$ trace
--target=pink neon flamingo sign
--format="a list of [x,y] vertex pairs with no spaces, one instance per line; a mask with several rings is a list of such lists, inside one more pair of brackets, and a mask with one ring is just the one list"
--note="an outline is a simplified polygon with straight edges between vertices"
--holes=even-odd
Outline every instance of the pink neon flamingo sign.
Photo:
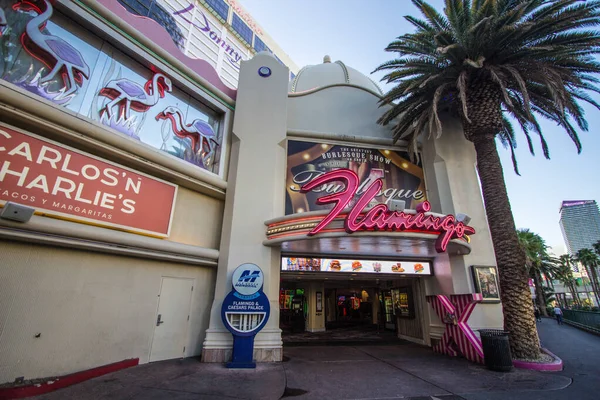
[[[403,231],[407,230],[438,233],[438,238],[436,242],[436,251],[441,253],[446,251],[449,241],[456,238],[460,239],[467,235],[475,233],[475,229],[459,221],[452,215],[436,216],[429,213],[431,209],[430,203],[426,201],[418,205],[416,214],[392,211],[384,204],[378,204],[367,211],[366,208],[382,189],[383,183],[382,179],[376,179],[371,184],[360,196],[351,208],[344,221],[344,229],[349,233],[360,231],[387,230],[392,231]],[[340,191],[320,197],[316,202],[320,205],[332,203],[336,204],[330,212],[317,226],[308,233],[309,236],[316,235],[345,210],[352,199],[356,196],[359,185],[359,179],[356,173],[347,169],[338,169],[321,175],[301,187],[301,193],[306,193],[320,186],[336,181],[342,181],[345,187]]]

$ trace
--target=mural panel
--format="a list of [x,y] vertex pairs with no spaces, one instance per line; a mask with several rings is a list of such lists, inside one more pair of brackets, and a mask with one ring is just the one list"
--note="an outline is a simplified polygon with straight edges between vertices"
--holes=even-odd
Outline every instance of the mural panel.
[[55,11],[50,0],[32,0],[16,1],[0,0],[0,78],[19,86],[37,95],[99,122],[109,128],[134,140],[142,142],[208,171],[218,174],[222,135],[220,123],[221,116],[176,87],[166,73],[151,66],[147,67],[128,57]]

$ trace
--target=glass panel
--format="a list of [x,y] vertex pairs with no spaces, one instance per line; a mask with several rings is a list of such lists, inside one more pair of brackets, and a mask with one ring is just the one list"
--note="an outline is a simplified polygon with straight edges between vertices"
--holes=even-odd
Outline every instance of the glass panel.
[[220,16],[226,21],[228,16],[229,8],[229,6],[222,0],[205,0],[206,3]]
[[272,53],[272,52],[269,48],[258,36],[255,36],[254,48],[256,52],[260,52],[264,50],[266,50]]
[[[45,10],[37,8],[27,3],[15,3],[22,5],[14,10],[4,1],[0,3],[7,19],[7,24],[0,39],[0,78],[8,81],[48,100],[78,112],[87,90],[100,53],[101,41],[57,13],[54,13],[52,8]],[[61,26],[70,26],[71,34]],[[25,49],[21,43],[22,36]],[[52,21],[48,20],[53,13]]]
[[252,44],[252,40],[253,32],[238,15],[234,13],[232,20],[232,27],[248,44]]

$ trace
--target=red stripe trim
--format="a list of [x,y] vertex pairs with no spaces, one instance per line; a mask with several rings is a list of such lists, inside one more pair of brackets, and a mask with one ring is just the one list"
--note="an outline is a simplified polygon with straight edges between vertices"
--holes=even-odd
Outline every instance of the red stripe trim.
[[139,365],[139,358],[129,359],[118,362],[71,374],[63,376],[54,380],[52,384],[43,383],[34,385],[14,387],[0,388],[0,400],[17,399],[45,394],[69,386],[100,376],[120,370]]

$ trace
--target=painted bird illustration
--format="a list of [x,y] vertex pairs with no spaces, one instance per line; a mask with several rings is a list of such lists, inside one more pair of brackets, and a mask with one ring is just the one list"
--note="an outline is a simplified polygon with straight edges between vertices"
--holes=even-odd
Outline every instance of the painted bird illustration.
[[138,112],[145,112],[153,106],[157,104],[160,99],[164,97],[166,92],[171,92],[172,88],[172,84],[170,79],[161,73],[156,73],[151,80],[148,80],[144,86],[125,78],[109,81],[99,94],[112,100],[103,107],[108,119],[112,118],[112,108],[118,104],[120,107],[119,115],[123,117],[125,120],[129,119],[131,109]]
[[176,136],[182,139],[190,138],[192,150],[194,154],[201,154],[203,158],[214,152],[217,143],[216,136],[212,127],[206,122],[200,119],[195,119],[189,124],[184,124],[183,113],[177,107],[169,106],[156,116],[156,120],[170,120],[172,124],[172,129]]
[[51,81],[60,71],[66,89],[60,97],[64,98],[76,92],[83,83],[84,78],[89,80],[90,70],[80,52],[65,40],[55,35],[41,33],[53,13],[53,8],[49,0],[41,0],[42,5],[41,9],[33,0],[23,0],[14,4],[13,10],[33,11],[39,14],[27,23],[26,29],[21,38],[22,45],[29,54],[43,63],[51,71],[37,82],[41,84]]

